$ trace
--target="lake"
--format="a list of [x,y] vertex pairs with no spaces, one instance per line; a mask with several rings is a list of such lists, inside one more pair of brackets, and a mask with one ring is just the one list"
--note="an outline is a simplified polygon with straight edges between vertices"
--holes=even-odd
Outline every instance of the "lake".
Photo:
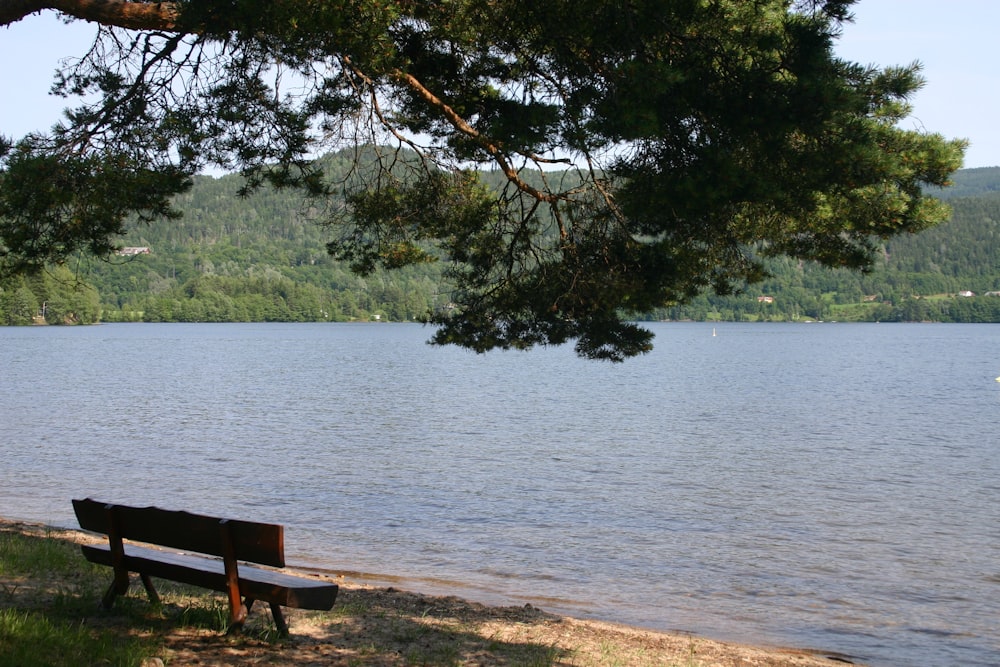
[[727,324],[653,323],[655,352],[619,365],[582,361],[568,347],[483,355],[426,345],[430,329],[408,324],[138,324],[0,329],[0,516],[74,527],[70,498],[83,497],[285,523],[289,562],[360,577],[402,578],[404,588],[504,604],[533,604],[545,610],[724,639],[829,650],[872,665],[997,665],[1000,655],[1000,326],[927,324]]

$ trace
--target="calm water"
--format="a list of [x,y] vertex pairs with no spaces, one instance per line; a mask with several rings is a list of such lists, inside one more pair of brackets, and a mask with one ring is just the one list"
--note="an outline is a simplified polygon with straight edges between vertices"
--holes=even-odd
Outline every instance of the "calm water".
[[875,665],[994,665],[1000,663],[1000,382],[1000,325],[716,325],[658,324],[655,353],[617,366],[579,361],[568,348],[482,356],[424,345],[430,331],[415,325],[111,325],[71,328],[0,328],[0,515],[74,527],[69,499],[79,496],[283,522],[291,561],[331,570],[405,577],[413,589],[515,604],[531,602],[543,609],[716,637],[836,651]]

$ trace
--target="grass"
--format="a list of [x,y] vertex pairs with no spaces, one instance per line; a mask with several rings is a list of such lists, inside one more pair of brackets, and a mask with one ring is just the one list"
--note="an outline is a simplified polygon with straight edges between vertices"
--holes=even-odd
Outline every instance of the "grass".
[[121,639],[119,633],[97,630],[62,619],[53,619],[42,613],[3,609],[0,613],[0,665],[24,667],[51,667],[63,665],[97,665],[102,664],[120,666],[141,664],[142,659],[151,655],[154,651],[141,640],[136,638]]
[[[82,559],[76,546],[60,540],[34,538],[9,532],[0,532],[0,575],[4,580],[0,603],[0,666],[51,667],[86,665],[106,665],[123,666],[138,665],[157,650],[158,645],[139,636],[125,635],[113,629],[103,629],[83,622],[83,613],[99,595],[107,575]],[[27,604],[15,605],[19,600],[28,600]],[[47,585],[39,582],[54,582]]]
[[25,575],[37,574],[43,572],[57,574],[75,573],[78,569],[78,552],[66,543],[56,540],[32,540],[25,536],[10,532],[1,532],[0,537],[0,574]]

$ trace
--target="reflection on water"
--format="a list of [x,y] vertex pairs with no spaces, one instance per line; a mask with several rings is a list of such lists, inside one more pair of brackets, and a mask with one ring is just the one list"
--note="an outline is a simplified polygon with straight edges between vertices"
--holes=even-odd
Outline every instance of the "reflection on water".
[[291,560],[334,570],[407,578],[422,588],[490,601],[530,601],[547,609],[717,637],[828,649],[877,665],[985,665],[997,663],[1000,602],[1000,464],[994,434],[1000,402],[999,328],[989,325],[713,325],[656,325],[655,353],[617,366],[577,360],[570,349],[483,355],[425,346],[430,331],[415,325],[108,325],[86,328],[0,329],[0,480],[3,515],[74,526],[69,499],[80,496],[283,522]]

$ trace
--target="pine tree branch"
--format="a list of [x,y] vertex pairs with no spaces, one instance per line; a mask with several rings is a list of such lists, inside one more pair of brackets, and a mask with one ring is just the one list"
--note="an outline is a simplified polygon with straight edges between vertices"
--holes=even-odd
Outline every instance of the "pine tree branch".
[[46,10],[53,10],[76,18],[128,29],[145,30],[178,31],[177,22],[180,12],[176,2],[138,2],[127,0],[0,0],[0,25],[6,26],[18,21],[31,14]]
[[512,184],[521,190],[539,201],[552,203],[560,199],[557,195],[540,191],[523,180],[508,159],[505,153],[497,144],[474,128],[452,108],[427,88],[413,75],[396,69],[392,74],[395,79],[412,90],[434,108],[459,132],[475,140],[491,157]]

